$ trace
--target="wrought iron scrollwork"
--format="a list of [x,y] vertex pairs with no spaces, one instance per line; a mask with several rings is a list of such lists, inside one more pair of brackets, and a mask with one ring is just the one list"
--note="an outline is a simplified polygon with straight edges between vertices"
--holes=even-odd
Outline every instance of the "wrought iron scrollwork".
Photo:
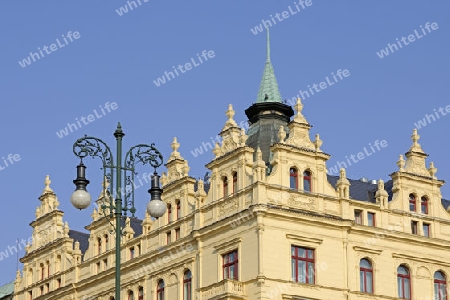
[[163,164],[163,156],[155,146],[153,142],[152,144],[148,145],[144,144],[140,144],[133,147],[126,153],[124,165],[125,176],[124,177],[124,192],[122,193],[124,196],[125,210],[129,210],[133,217],[136,210],[134,204],[134,199],[135,175],[138,175],[134,168],[137,163],[148,164],[154,168],[156,173],[156,169]]

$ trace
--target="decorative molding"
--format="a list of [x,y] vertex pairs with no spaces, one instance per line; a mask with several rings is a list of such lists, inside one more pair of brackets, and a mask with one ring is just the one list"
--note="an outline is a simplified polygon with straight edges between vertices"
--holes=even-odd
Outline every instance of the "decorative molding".
[[214,249],[218,251],[220,251],[228,247],[234,247],[238,245],[238,244],[242,242],[242,238],[237,238],[227,241],[221,243],[213,246]]
[[306,243],[311,243],[319,245],[323,243],[323,239],[308,237],[304,236],[300,236],[292,234],[286,234],[286,238],[289,239]]
[[358,252],[364,252],[373,254],[378,255],[380,255],[381,254],[383,250],[378,250],[370,248],[361,247],[359,246],[354,246],[353,249]]
[[393,258],[397,258],[407,260],[435,265],[450,267],[450,263],[446,262],[443,260],[438,260],[425,258],[417,257],[409,255],[401,254],[397,253],[393,253],[392,256]]

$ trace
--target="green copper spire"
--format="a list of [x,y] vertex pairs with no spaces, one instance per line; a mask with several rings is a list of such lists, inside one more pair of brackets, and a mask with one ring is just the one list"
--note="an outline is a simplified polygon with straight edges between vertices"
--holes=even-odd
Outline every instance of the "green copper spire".
[[279,90],[273,67],[270,60],[270,40],[269,29],[270,28],[266,27],[267,33],[267,56],[263,74],[258,94],[256,103],[273,102],[277,102],[282,103],[282,99]]

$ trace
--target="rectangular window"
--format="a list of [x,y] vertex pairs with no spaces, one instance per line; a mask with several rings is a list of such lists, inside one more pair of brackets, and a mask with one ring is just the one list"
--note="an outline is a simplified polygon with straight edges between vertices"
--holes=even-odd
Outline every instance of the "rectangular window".
[[96,262],[96,269],[97,273],[100,273],[101,269],[101,266],[99,261],[97,264]]
[[61,286],[61,279],[59,279],[61,278],[57,279],[57,287],[60,288]]
[[133,259],[135,256],[135,249],[136,248],[132,247],[130,249],[130,259]]
[[229,279],[238,280],[238,254],[237,250],[233,251],[223,255],[223,279]]
[[45,292],[48,293],[50,291],[49,284],[48,282],[45,286]]
[[295,282],[311,284],[315,284],[315,262],[314,251],[315,250],[296,246],[291,246],[291,256],[292,276],[292,280]]
[[355,224],[359,224],[361,225],[363,224],[362,217],[362,211],[360,210],[355,210],[354,213],[355,220]]
[[175,229],[175,240],[178,240],[180,237],[180,228],[176,228],[178,229]]
[[425,237],[430,237],[430,224],[428,224],[424,223],[423,226],[423,232]]
[[418,234],[418,222],[416,221],[412,221],[411,224],[411,228],[412,234]]
[[376,216],[375,213],[369,212],[367,214],[368,221],[367,219],[368,223],[368,227],[369,226],[375,227],[376,222],[375,217]]
[[43,295],[44,293],[44,288],[42,285],[40,288],[40,295]]
[[33,299],[32,292],[33,291],[29,291],[28,293],[29,297],[29,300],[32,300]]
[[103,262],[103,270],[107,270],[108,262],[107,264],[107,259],[104,259]]
[[167,235],[167,244],[171,243],[171,232],[168,232]]

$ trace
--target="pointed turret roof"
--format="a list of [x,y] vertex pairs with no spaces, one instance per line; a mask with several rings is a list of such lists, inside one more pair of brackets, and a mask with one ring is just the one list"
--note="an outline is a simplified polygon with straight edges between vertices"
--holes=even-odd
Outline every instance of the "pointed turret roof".
[[282,103],[282,99],[277,82],[272,64],[270,58],[270,40],[269,29],[270,28],[266,27],[267,35],[267,56],[263,74],[258,94],[257,98],[256,103],[275,102]]

